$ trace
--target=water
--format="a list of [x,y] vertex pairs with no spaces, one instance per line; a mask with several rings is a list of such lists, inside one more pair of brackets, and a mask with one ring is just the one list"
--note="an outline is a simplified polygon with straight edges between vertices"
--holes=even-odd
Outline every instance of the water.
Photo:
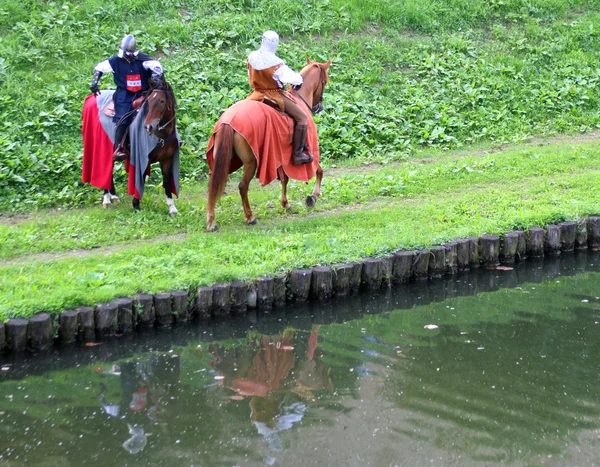
[[583,466],[600,465],[600,254],[586,252],[540,263],[524,263],[512,270],[460,275],[449,280],[415,284],[378,295],[357,295],[320,306],[291,306],[270,315],[252,313],[234,320],[169,331],[151,331],[68,351],[54,351],[42,357],[3,357],[0,373],[0,465],[185,466],[242,465],[423,466],[514,465]]

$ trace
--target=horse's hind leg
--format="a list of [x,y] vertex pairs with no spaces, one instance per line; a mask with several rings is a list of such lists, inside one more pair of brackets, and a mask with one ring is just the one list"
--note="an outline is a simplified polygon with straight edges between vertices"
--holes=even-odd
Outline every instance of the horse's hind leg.
[[172,198],[172,186],[173,174],[172,159],[167,159],[169,160],[161,161],[161,170],[163,178],[163,184],[165,191],[166,199],[166,203],[169,208],[169,215],[172,216],[178,213],[177,209]]
[[238,186],[242,201],[245,218],[247,223],[253,225],[257,222],[250,207],[248,196],[249,185],[256,172],[257,166],[257,162],[252,150],[243,137],[239,136],[236,132],[234,136],[233,144],[234,150],[243,163],[243,173],[242,178]]
[[287,196],[287,185],[289,178],[281,166],[277,169],[278,177],[281,181],[282,187],[282,191],[281,204],[284,209],[289,210],[291,206],[288,201]]
[[313,208],[316,203],[317,199],[321,193],[321,184],[323,176],[323,170],[319,164],[316,173],[316,183],[312,194],[306,197],[306,204],[307,208]]

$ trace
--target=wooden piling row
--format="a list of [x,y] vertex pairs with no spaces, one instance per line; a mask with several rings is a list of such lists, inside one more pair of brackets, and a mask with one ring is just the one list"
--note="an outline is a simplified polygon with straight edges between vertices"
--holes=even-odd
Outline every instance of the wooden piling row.
[[[492,270],[500,263],[509,265],[529,257],[534,260],[547,255],[557,255],[577,249],[600,249],[600,216],[592,216],[575,222],[563,222],[547,226],[508,232],[501,236],[487,234],[455,240],[429,249],[403,250],[381,257],[370,257],[358,262],[298,269],[272,276],[262,276],[250,283],[237,281],[198,287],[191,295],[186,290],[178,290],[167,293],[146,294],[140,293],[131,298],[118,298],[111,302],[64,311],[55,322],[48,313],[39,313],[28,320],[12,319],[0,325],[0,351],[17,352],[23,351],[44,352],[55,342],[65,345],[102,339],[121,333],[131,332],[140,327],[169,327],[192,319],[201,320],[223,317],[256,309],[266,312],[290,302],[300,302],[308,300],[324,301],[334,296],[344,296],[361,290],[373,291],[414,280],[434,279],[484,266],[484,271],[478,274],[476,281],[452,280],[439,289],[432,288],[433,299],[489,291],[517,284],[519,279],[515,271],[500,276]],[[531,276],[530,281],[542,280],[540,267],[525,268]]]

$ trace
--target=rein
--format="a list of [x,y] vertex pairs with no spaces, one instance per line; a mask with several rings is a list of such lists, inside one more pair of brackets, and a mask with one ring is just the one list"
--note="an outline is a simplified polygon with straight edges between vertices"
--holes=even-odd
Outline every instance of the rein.
[[[176,118],[176,113],[173,107],[173,117],[164,124],[160,126],[160,122],[163,118],[164,114],[167,110],[169,106],[165,106],[161,115],[159,119],[159,125],[156,131],[161,131],[168,127]],[[177,134],[175,130],[166,138],[162,138],[154,134],[158,139],[158,144],[163,147],[170,142],[177,139]],[[144,102],[148,100],[149,97],[154,90],[158,90],[162,91],[165,95],[165,97],[168,97],[168,91],[162,88],[154,88],[149,90],[147,95],[144,100]]]
[[296,93],[297,95],[307,107],[310,111],[312,115],[319,113],[313,110],[316,106],[318,108],[320,103],[321,105],[323,101],[323,97],[325,82],[324,75],[324,71],[319,65],[320,77],[320,82],[312,95],[316,94],[319,89],[319,86],[323,88],[320,99],[312,108],[297,90]]

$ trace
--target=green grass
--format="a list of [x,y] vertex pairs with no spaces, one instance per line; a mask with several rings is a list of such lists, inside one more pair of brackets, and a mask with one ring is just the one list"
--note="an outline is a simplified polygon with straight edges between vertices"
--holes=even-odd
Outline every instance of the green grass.
[[[207,167],[201,159],[213,124],[224,109],[249,93],[244,56],[257,45],[263,29],[277,29],[282,36],[281,56],[294,68],[301,68],[306,54],[315,60],[333,59],[330,84],[325,95],[326,112],[318,117],[323,159],[334,164],[347,159],[385,162],[406,159],[424,148],[450,149],[481,142],[521,141],[531,136],[588,131],[600,125],[598,89],[600,54],[598,0],[463,0],[343,1],[193,0],[134,2],[87,0],[79,2],[12,1],[0,0],[0,120],[4,123],[0,141],[0,211],[30,211],[41,207],[87,205],[94,203],[94,190],[80,183],[81,146],[80,114],[95,63],[114,53],[123,33],[134,32],[143,51],[161,58],[179,101],[178,128],[186,144],[182,152],[182,177],[192,182],[205,178]],[[110,77],[104,77],[102,85],[111,88]]]
[[[23,221],[12,226],[2,225],[3,238],[13,246],[2,250],[2,257],[15,263],[0,266],[0,316],[4,319],[13,316],[28,316],[38,311],[58,312],[79,305],[96,303],[140,292],[157,292],[182,288],[189,289],[222,281],[254,279],[259,276],[293,268],[339,262],[388,253],[400,248],[425,247],[455,238],[486,233],[501,233],[516,228],[529,228],[600,212],[600,146],[594,142],[578,145],[528,146],[482,156],[442,157],[439,162],[422,164],[410,163],[358,172],[340,172],[330,177],[327,189],[317,205],[322,212],[310,215],[298,207],[295,215],[286,214],[278,206],[276,188],[252,191],[252,199],[261,223],[250,228],[244,225],[238,194],[227,196],[217,212],[222,228],[217,234],[201,232],[204,222],[202,196],[181,204],[181,215],[174,220],[167,218],[164,206],[149,205],[141,216],[130,211],[126,205],[114,211],[95,207],[48,217],[46,222]],[[116,243],[113,233],[125,231],[124,238],[132,238],[135,229],[148,231],[147,238],[156,238],[169,230],[187,233],[173,241],[161,236],[158,242],[138,245],[134,239],[107,255],[103,252],[46,261],[14,256],[13,252],[32,254],[71,249],[80,240],[72,236],[78,218],[81,235],[89,235],[89,241],[100,247]],[[48,242],[27,241],[27,232],[36,230],[40,238],[48,234]],[[307,187],[296,186],[290,196],[298,200]]]

